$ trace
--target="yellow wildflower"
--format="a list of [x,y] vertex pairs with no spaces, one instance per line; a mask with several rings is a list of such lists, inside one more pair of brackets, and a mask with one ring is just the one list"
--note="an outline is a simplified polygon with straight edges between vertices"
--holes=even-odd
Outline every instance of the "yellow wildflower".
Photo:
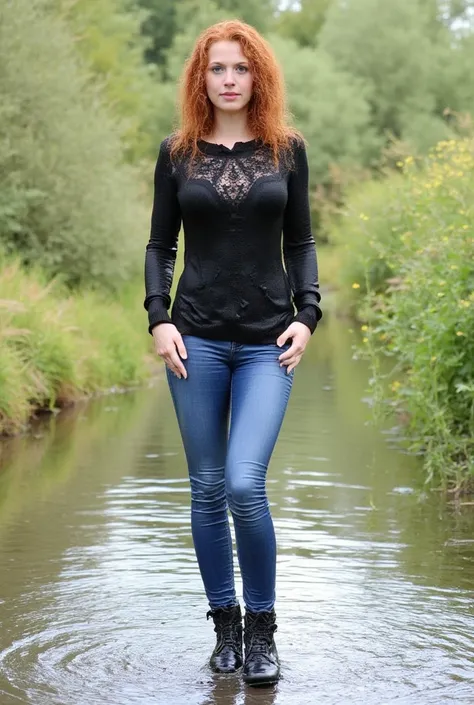
[[456,335],[459,336],[465,336],[465,333],[461,331],[456,331]]
[[362,325],[361,328],[362,331],[366,331],[368,330],[368,326],[366,325]]
[[358,289],[360,288],[360,284],[356,282],[355,281],[352,285],[353,290],[354,289]]

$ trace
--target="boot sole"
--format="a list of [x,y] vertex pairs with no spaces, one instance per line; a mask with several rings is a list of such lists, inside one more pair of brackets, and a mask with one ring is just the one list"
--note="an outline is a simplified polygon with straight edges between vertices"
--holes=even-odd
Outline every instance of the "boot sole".
[[214,673],[219,674],[230,674],[239,672],[242,668],[242,666],[240,666],[234,669],[225,670],[217,669],[211,667],[211,671]]
[[274,678],[256,679],[248,679],[244,675],[243,680],[247,685],[254,686],[265,686],[272,685],[276,684],[279,680],[280,676],[272,677]]

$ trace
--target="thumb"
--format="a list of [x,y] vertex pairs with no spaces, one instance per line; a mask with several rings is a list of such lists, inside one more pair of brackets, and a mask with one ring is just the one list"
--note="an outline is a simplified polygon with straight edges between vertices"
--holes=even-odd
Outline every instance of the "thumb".
[[182,359],[187,359],[187,352],[183,341],[181,336],[179,336],[179,338],[174,342],[176,342],[176,346],[179,354]]
[[276,343],[278,347],[280,347],[285,344],[289,336],[288,334],[288,330],[286,330],[278,337]]

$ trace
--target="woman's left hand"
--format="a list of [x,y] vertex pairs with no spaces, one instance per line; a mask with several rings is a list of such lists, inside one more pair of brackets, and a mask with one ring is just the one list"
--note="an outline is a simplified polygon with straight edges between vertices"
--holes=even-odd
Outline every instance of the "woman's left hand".
[[280,367],[287,365],[287,375],[299,364],[307,344],[311,336],[311,331],[305,324],[295,321],[279,336],[276,342],[279,347],[284,345],[288,338],[292,338],[292,343],[289,349],[282,353],[279,357]]

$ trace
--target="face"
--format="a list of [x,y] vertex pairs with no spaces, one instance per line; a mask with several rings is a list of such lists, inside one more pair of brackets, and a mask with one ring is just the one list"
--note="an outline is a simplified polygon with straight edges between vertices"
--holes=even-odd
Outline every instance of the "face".
[[246,107],[251,98],[253,79],[248,60],[242,52],[240,43],[236,41],[224,41],[213,42],[208,51],[208,64],[206,72],[206,86],[208,97],[216,108],[226,112],[236,112]]

